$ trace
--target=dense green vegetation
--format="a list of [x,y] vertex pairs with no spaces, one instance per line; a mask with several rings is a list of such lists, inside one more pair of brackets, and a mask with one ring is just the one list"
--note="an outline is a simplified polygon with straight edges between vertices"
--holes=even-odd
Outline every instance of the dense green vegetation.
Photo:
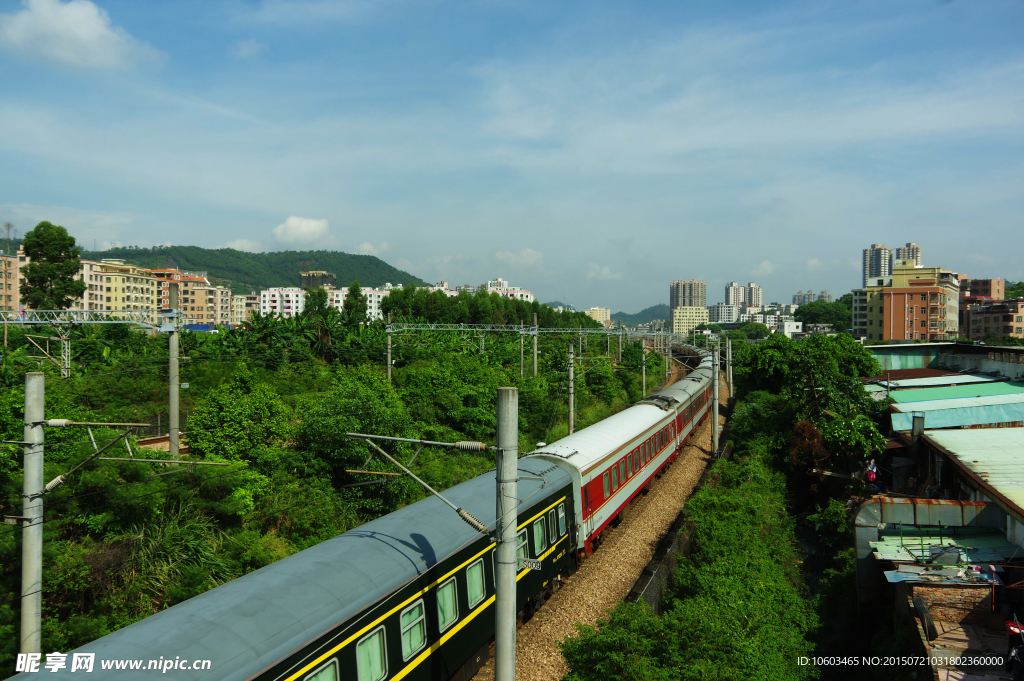
[[127,262],[148,268],[164,268],[172,265],[185,270],[207,272],[211,282],[230,287],[236,295],[263,288],[299,286],[299,273],[304,265],[311,270],[325,270],[335,274],[339,287],[357,279],[364,286],[381,286],[388,282],[396,286],[408,284],[423,286],[428,284],[415,276],[397,269],[374,256],[350,254],[336,251],[288,251],[257,253],[244,252],[228,248],[211,249],[194,246],[157,246],[150,248],[130,246],[97,251],[83,251],[82,257],[95,260],[110,258],[123,259]]
[[669,306],[665,304],[658,304],[653,306],[646,308],[637,313],[633,314],[622,312],[616,312],[611,315],[611,320],[614,322],[620,321],[626,326],[631,327],[635,327],[640,324],[648,323],[654,320],[671,320],[671,312]]
[[[362,466],[369,453],[363,443],[346,439],[343,433],[357,431],[449,441],[494,439],[496,388],[510,385],[519,387],[521,448],[528,452],[539,441],[554,441],[566,434],[567,356],[570,342],[589,359],[578,368],[575,384],[578,424],[588,425],[640,399],[640,343],[625,345],[622,363],[606,359],[617,350],[618,337],[544,333],[539,337],[539,376],[530,376],[530,343],[526,343],[526,377],[520,377],[520,339],[517,334],[491,333],[482,340],[471,333],[394,333],[392,382],[385,377],[386,333],[381,322],[366,322],[355,299],[341,311],[326,307],[322,292],[312,291],[303,314],[291,320],[257,316],[246,327],[215,333],[181,332],[182,411],[188,415],[184,437],[195,459],[231,465],[190,470],[128,461],[92,461],[46,497],[43,646],[46,651],[67,650],[423,497],[423,490],[405,478],[351,488],[380,478],[345,472]],[[0,365],[0,434],[4,440],[21,440],[24,372],[46,373],[46,415],[79,421],[150,422],[167,413],[167,339],[115,324],[79,327],[72,333],[72,376],[67,379],[28,342],[28,335],[53,336],[53,329],[11,327]],[[18,639],[20,572],[20,528],[0,529],[0,672],[11,672]],[[413,471],[440,490],[492,469],[493,455],[426,449],[417,457]],[[453,309],[469,309],[470,321],[515,321],[537,309],[542,320],[572,328],[593,323],[585,314],[557,315],[547,307],[518,304],[491,293],[453,299]],[[93,452],[85,428],[47,429],[46,481],[68,470]],[[0,446],[0,514],[21,515],[21,450],[12,444]],[[419,293],[397,293],[394,314],[412,313],[395,321],[445,321],[446,311],[418,310]],[[664,371],[658,355],[647,358],[650,391]],[[92,431],[101,447],[120,431],[100,427]],[[406,461],[414,452],[400,445],[391,450]],[[375,459],[371,469],[393,471],[388,463]],[[128,456],[122,443],[115,445],[112,456]]]
[[798,307],[794,314],[794,319],[807,325],[812,324],[830,324],[835,332],[841,332],[852,328],[852,295],[851,302],[847,303],[839,301],[828,303],[821,301],[817,301]]
[[[873,418],[883,405],[868,398],[858,378],[880,371],[870,352],[847,335],[817,335],[798,342],[775,333],[758,344],[734,344],[737,403],[729,433],[735,447],[732,460],[716,462],[705,485],[685,506],[692,543],[669,588],[663,616],[656,616],[644,606],[621,604],[594,628],[582,627],[578,635],[562,643],[572,681],[596,681],[611,678],[652,679],[817,679],[820,670],[797,664],[798,655],[843,655],[899,651],[903,641],[893,633],[891,612],[868,613],[862,618],[856,612],[854,572],[847,499],[860,492],[860,484],[814,473],[814,468],[846,473],[860,469],[866,457],[886,444]],[[813,557],[796,550],[798,536],[819,546]],[[856,678],[872,679],[873,670],[865,669]],[[901,670],[879,670],[900,679]],[[817,585],[809,590],[805,577]]]

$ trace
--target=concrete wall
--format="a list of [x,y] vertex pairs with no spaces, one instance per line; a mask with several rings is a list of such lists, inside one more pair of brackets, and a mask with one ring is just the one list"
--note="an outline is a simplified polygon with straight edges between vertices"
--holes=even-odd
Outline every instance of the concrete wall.
[[899,345],[872,346],[868,348],[872,354],[881,364],[883,371],[890,370],[931,368],[936,368],[936,359],[942,350],[953,347],[953,343],[947,346],[914,344],[901,344]]
[[[965,354],[952,352],[941,354],[936,361],[934,367],[967,372],[984,373],[997,372],[1002,375],[1015,379],[1024,379],[1024,364],[1001,360],[990,360],[987,354]],[[1015,353],[1007,353],[999,352],[998,355],[1007,359],[1018,359]]]

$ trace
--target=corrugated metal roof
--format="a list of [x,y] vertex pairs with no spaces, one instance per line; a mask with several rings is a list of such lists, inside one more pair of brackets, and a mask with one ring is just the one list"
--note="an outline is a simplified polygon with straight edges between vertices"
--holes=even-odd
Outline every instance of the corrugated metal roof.
[[988,429],[934,431],[925,431],[925,438],[940,447],[978,477],[988,486],[1016,507],[1017,513],[1024,513],[1024,428],[994,428]]
[[1001,382],[976,383],[964,385],[955,385],[940,387],[893,391],[890,395],[895,402],[901,403],[989,396],[996,395],[1006,395],[1024,393],[1024,383],[999,381]]
[[865,380],[902,380],[927,377],[934,377],[954,375],[959,375],[954,371],[924,367],[926,368],[898,369],[892,369],[887,371],[882,374],[866,378]]
[[1008,395],[996,395],[981,397],[906,402],[891,405],[892,415],[892,425],[894,430],[910,430],[912,426],[912,412],[921,412],[925,413],[925,427],[930,429],[943,428],[953,428],[965,426],[1024,421],[1024,392]]
[[951,375],[915,378],[899,379],[895,377],[884,379],[878,381],[883,387],[887,385],[887,381],[891,381],[890,387],[894,389],[935,387],[958,385],[972,383],[986,383],[999,381],[1000,379],[987,375],[965,374],[949,374]]

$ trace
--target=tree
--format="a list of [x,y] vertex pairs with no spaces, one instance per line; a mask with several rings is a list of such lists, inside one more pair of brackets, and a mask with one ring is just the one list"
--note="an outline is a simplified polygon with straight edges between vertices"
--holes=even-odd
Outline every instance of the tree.
[[368,306],[366,298],[362,292],[358,280],[352,282],[348,289],[347,295],[343,303],[343,308],[350,325],[355,326],[362,322],[366,321]]
[[755,322],[749,322],[739,329],[746,335],[747,338],[756,339],[761,339],[769,337],[770,332],[769,328],[763,324]]
[[795,319],[806,324],[826,324],[831,325],[833,330],[838,332],[851,328],[852,324],[852,312],[850,308],[841,302],[827,303],[823,301],[815,301],[808,304],[799,306],[794,315]]
[[79,249],[75,245],[75,239],[67,233],[66,228],[43,221],[25,235],[21,246],[31,262],[22,269],[25,281],[21,289],[21,297],[27,307],[34,309],[65,309],[71,306],[75,300],[82,297],[87,288],[84,281],[77,278],[81,265]]
[[197,407],[189,420],[188,440],[191,450],[196,454],[232,460],[251,460],[255,450],[285,439],[288,435],[287,410],[277,394],[269,386],[258,383],[253,373],[243,364],[239,364],[232,379],[211,392]]

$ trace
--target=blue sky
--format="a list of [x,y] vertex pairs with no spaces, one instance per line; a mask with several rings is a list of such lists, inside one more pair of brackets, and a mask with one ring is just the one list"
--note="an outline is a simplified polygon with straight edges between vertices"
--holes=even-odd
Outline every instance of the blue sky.
[[523,2],[516,0],[278,0],[244,1],[0,0],[0,221],[11,220],[22,232],[44,218],[65,225],[84,244],[189,244],[261,250],[321,248],[370,253],[426,279],[473,284],[498,275],[534,291],[540,298],[633,311],[668,300],[668,281],[677,278],[705,278],[714,303],[729,280],[759,282],[767,300],[787,301],[799,288],[845,292],[860,282],[860,250],[873,242],[922,244],[926,263],[974,276],[1024,279],[1024,41],[1022,0],[737,2]]

